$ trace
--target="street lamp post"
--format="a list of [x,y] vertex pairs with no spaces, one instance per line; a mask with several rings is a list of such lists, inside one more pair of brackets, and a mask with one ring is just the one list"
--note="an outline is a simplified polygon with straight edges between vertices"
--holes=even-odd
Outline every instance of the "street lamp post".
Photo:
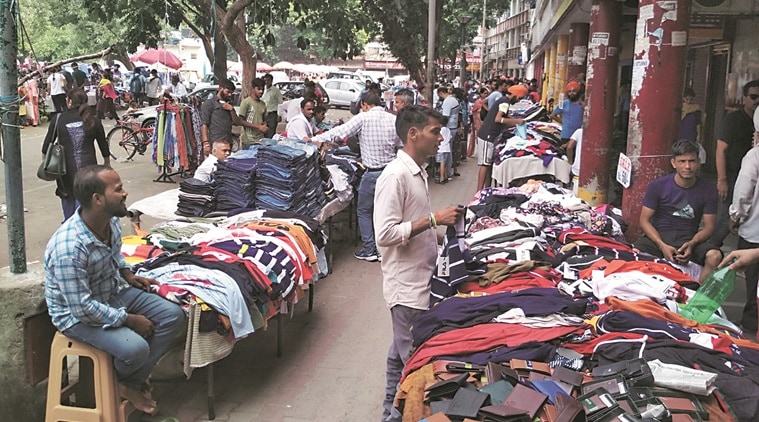
[[460,15],[457,19],[461,26],[461,30],[460,45],[461,53],[460,76],[460,81],[459,85],[461,88],[465,88],[466,74],[466,58],[465,43],[466,25],[472,20],[472,16],[468,15]]

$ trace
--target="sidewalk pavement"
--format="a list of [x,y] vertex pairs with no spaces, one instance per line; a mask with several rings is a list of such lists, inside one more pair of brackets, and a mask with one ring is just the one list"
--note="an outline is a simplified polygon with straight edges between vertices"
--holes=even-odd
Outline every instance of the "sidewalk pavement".
[[[380,421],[385,382],[385,360],[392,336],[389,312],[382,297],[382,281],[380,264],[356,260],[352,255],[357,247],[349,241],[340,244],[334,260],[333,273],[326,278],[316,282],[313,312],[308,313],[306,299],[295,306],[294,317],[285,320],[283,332],[283,357],[276,357],[277,320],[271,320],[267,331],[257,332],[237,343],[232,354],[214,365],[217,421],[280,421],[284,422],[327,421]],[[176,417],[181,422],[207,421],[207,369],[195,369],[191,378],[154,382],[154,397],[159,403],[160,415]],[[458,169],[462,175],[445,185],[429,184],[434,209],[468,202],[476,191],[477,163],[471,158]],[[160,416],[144,420],[160,421]]]

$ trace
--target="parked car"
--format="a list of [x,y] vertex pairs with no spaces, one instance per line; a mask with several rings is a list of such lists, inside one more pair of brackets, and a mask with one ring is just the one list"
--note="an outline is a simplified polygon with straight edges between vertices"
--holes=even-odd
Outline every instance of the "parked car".
[[[290,100],[296,98],[301,98],[305,89],[305,83],[302,81],[287,81],[285,82],[275,82],[274,85],[280,89],[285,100]],[[320,82],[315,82],[317,91],[321,92],[323,105],[331,105],[331,97]]]
[[367,79],[373,80],[371,77],[363,77],[355,73],[346,71],[334,71],[327,74],[327,79],[343,79],[354,80],[363,83]]
[[329,79],[322,82],[325,89],[329,95],[330,99],[330,104],[335,107],[350,107],[352,101],[357,100],[365,85],[356,80],[348,79]]
[[[205,88],[211,86],[217,86],[218,83],[214,74],[207,74],[195,85],[195,89]],[[238,76],[234,74],[228,74],[227,77],[229,79],[234,83],[237,88],[241,88],[242,83]]]

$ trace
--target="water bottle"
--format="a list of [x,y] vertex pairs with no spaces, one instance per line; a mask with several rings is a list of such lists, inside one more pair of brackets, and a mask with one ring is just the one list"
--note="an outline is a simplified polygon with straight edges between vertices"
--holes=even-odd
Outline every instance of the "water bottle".
[[681,315],[685,317],[696,321],[700,323],[706,323],[715,312],[734,289],[736,271],[730,270],[727,266],[717,270],[708,276],[701,286],[694,295],[681,310]]

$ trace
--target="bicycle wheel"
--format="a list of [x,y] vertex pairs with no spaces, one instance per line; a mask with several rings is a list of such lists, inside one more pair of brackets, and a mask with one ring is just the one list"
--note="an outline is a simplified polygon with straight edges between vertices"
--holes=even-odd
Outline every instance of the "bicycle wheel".
[[111,150],[111,154],[114,159],[118,159],[114,154],[114,148],[117,146],[121,147],[119,150],[123,149],[126,155],[125,160],[131,160],[137,151],[136,145],[138,141],[135,136],[135,131],[131,127],[123,126],[117,126],[111,129],[107,135],[107,141]]

